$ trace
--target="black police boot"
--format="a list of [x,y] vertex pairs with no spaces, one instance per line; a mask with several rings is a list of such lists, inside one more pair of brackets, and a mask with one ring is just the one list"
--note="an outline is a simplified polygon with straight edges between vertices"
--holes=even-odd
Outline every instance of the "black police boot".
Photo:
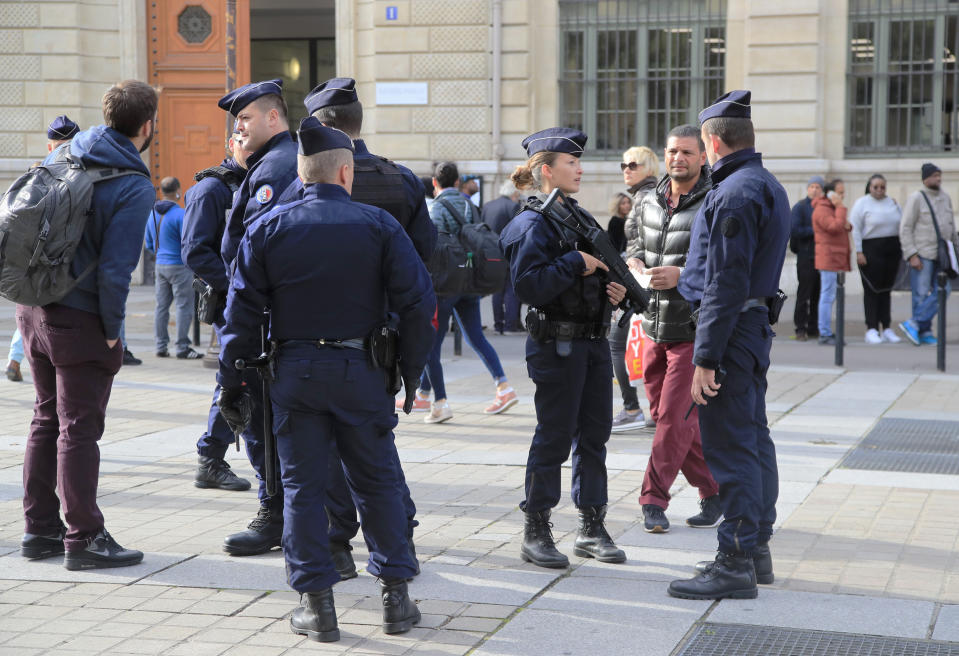
[[521,550],[521,558],[538,566],[550,568],[565,568],[569,566],[568,558],[556,549],[555,543],[551,532],[550,511],[546,510],[539,512],[525,512],[524,541]]
[[701,500],[700,505],[701,511],[696,515],[687,518],[686,522],[688,526],[696,528],[712,528],[719,524],[722,518],[722,512],[719,495],[716,494]]
[[730,554],[719,552],[714,563],[691,579],[672,581],[668,588],[669,595],[675,597],[700,600],[732,598],[733,599],[752,599],[757,597],[758,593],[755,570],[752,557],[741,554]]
[[67,570],[101,569],[137,565],[143,560],[143,553],[139,551],[126,549],[119,545],[105,529],[101,529],[90,541],[85,549],[77,551],[66,551],[64,559],[64,565]]
[[21,555],[25,558],[33,560],[64,555],[64,544],[63,540],[66,532],[66,528],[61,526],[57,531],[44,535],[24,533],[21,543]]
[[273,548],[280,546],[283,528],[283,520],[281,512],[272,511],[266,503],[261,503],[257,516],[250,523],[247,530],[227,536],[224,541],[223,550],[230,555],[239,556],[257,555],[268,552]]
[[[768,543],[756,547],[753,553],[753,558],[757,582],[758,584],[769,585],[774,583],[775,579],[774,575],[770,549]],[[703,572],[708,568],[712,566],[717,561],[699,561],[695,567],[696,571]]]
[[403,633],[408,631],[422,619],[420,612],[414,601],[409,597],[407,583],[404,579],[382,580],[383,626],[384,633],[391,634]]
[[606,506],[586,507],[579,509],[580,528],[574,546],[574,554],[581,557],[594,558],[601,562],[616,563],[625,562],[626,558],[625,552],[616,546],[609,535],[604,524],[606,513]]
[[299,635],[306,635],[309,639],[320,642],[331,642],[338,641],[340,637],[334,603],[332,588],[327,588],[315,593],[302,593],[300,599],[300,606],[293,611],[290,622],[292,632]]
[[198,488],[217,488],[234,491],[244,491],[250,489],[251,484],[248,480],[238,477],[231,469],[229,464],[222,458],[204,456],[200,455],[198,459],[198,466],[195,476],[194,486]]
[[358,575],[354,560],[351,553],[352,548],[351,545],[330,541],[329,546],[332,560],[334,567],[342,580],[355,579]]

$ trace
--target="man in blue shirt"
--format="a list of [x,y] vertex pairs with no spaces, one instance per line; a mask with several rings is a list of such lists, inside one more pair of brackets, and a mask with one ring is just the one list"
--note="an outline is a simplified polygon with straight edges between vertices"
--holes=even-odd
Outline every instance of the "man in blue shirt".
[[155,355],[162,358],[169,357],[168,345],[169,339],[168,326],[171,301],[175,303],[177,332],[176,355],[177,359],[198,359],[203,356],[190,346],[189,331],[194,312],[194,294],[192,286],[193,273],[181,260],[181,238],[184,210],[178,203],[180,196],[180,181],[174,177],[165,177],[160,183],[160,190],[163,197],[152,209],[145,229],[145,248],[156,255],[155,278],[156,307],[155,312]]

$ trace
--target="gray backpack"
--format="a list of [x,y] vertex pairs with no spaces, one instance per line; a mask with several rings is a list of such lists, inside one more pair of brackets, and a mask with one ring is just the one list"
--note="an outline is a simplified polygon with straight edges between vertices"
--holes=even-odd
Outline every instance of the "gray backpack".
[[22,305],[40,306],[59,301],[98,265],[95,259],[75,279],[70,271],[71,262],[83,234],[88,217],[93,214],[92,199],[94,183],[129,175],[141,175],[149,179],[145,173],[134,170],[85,165],[71,153],[69,144],[56,151],[55,159],[51,163],[38,165],[20,176],[0,199],[0,296]]

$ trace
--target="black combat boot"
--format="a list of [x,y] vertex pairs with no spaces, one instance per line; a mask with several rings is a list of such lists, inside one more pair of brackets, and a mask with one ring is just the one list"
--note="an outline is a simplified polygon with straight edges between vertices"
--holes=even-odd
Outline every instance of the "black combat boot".
[[[768,543],[756,547],[753,553],[753,560],[758,584],[768,585],[773,584],[775,580],[770,549]],[[701,561],[696,564],[695,570],[699,572],[703,572],[708,568],[714,565],[716,561]]]
[[701,500],[700,505],[701,511],[696,515],[687,518],[686,522],[688,526],[696,528],[711,528],[717,526],[720,522],[723,515],[720,502],[720,496],[716,494]]
[[351,545],[330,541],[329,547],[333,564],[337,572],[340,576],[341,580],[346,580],[358,577],[358,575],[354,560],[351,553],[352,548]]
[[626,554],[614,544],[604,525],[604,521],[606,514],[606,506],[586,507],[579,509],[580,528],[574,546],[574,554],[581,557],[595,558],[601,562],[616,563],[626,562]]
[[292,632],[299,635],[306,635],[309,639],[320,642],[331,642],[338,641],[340,637],[334,603],[332,588],[327,588],[315,593],[301,593],[300,606],[293,611],[290,622]]
[[251,483],[246,479],[238,477],[231,469],[229,464],[222,458],[204,456],[200,455],[198,459],[198,465],[195,477],[194,486],[200,488],[216,488],[234,491],[244,491],[250,489]]
[[280,546],[283,528],[282,512],[273,511],[266,502],[262,502],[257,515],[250,523],[246,531],[230,535],[225,538],[223,548],[226,553],[236,556],[243,556],[256,555],[268,552],[273,548]]
[[521,550],[521,556],[523,560],[542,567],[553,568],[565,568],[569,566],[568,558],[557,550],[551,531],[552,524],[549,522],[550,514],[549,510],[538,512],[525,512],[524,541]]
[[413,600],[409,597],[407,583],[405,579],[394,579],[392,580],[382,580],[383,630],[385,634],[394,634],[407,632],[420,621],[421,617],[420,611]]
[[755,570],[752,557],[741,554],[730,554],[719,552],[714,563],[691,579],[685,580],[676,580],[670,583],[668,590],[669,595],[675,597],[700,600],[732,598],[730,599],[752,599],[757,597],[758,593]]

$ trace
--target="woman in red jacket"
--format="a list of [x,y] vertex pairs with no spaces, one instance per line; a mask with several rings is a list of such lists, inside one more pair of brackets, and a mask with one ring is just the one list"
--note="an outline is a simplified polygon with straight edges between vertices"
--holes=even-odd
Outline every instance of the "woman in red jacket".
[[849,233],[853,227],[847,220],[847,209],[843,203],[844,190],[838,181],[827,186],[827,195],[813,200],[812,221],[815,240],[815,267],[820,272],[821,286],[818,310],[819,336],[819,344],[835,345],[835,336],[830,327],[833,303],[835,299],[838,271],[851,271],[850,262],[851,251]]

